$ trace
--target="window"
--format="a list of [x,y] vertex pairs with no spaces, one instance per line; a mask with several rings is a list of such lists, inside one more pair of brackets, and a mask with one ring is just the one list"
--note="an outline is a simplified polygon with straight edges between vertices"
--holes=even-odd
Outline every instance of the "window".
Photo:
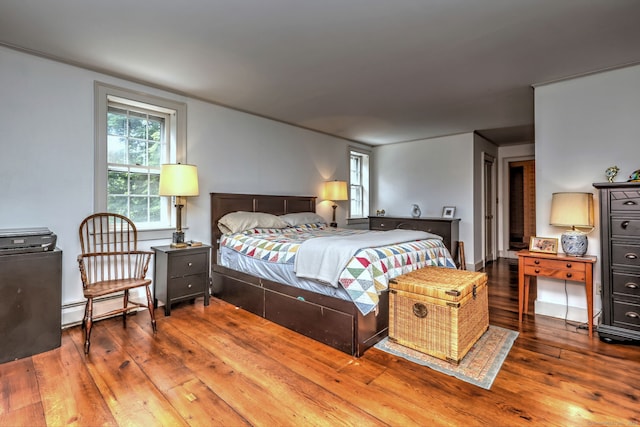
[[349,216],[351,219],[368,217],[369,209],[369,153],[361,150],[350,149],[350,209]]
[[185,129],[186,105],[177,102],[96,83],[96,147],[95,210],[118,213],[133,219],[143,238],[158,238],[167,237],[160,234],[148,233],[149,230],[171,229],[175,222],[170,198],[159,196],[159,180],[161,163],[185,162]]

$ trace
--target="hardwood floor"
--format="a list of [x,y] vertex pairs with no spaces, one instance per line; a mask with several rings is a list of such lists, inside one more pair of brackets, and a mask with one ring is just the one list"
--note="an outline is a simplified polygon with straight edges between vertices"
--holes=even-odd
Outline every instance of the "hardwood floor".
[[210,307],[204,307],[202,300],[175,306],[170,318],[157,311],[158,333],[152,336],[148,313],[141,312],[131,317],[125,330],[120,319],[108,319],[94,325],[90,357],[83,355],[82,332],[79,327],[64,330],[60,349],[0,365],[0,426],[91,426],[98,425],[145,426],[214,425],[233,426],[344,425],[348,426],[395,425],[587,426],[640,425],[640,347],[604,343],[561,320],[531,315],[519,326],[517,319],[517,261],[501,260],[488,268],[489,277],[490,324],[521,331],[490,391],[372,349],[358,360],[212,298]]

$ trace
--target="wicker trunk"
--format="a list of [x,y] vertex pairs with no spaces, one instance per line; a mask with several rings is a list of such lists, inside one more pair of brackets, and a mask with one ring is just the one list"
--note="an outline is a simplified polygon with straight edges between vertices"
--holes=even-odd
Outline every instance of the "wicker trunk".
[[390,280],[389,338],[399,344],[444,360],[459,364],[461,360],[488,328],[488,304],[487,275],[483,273],[473,272],[437,267],[426,267]]

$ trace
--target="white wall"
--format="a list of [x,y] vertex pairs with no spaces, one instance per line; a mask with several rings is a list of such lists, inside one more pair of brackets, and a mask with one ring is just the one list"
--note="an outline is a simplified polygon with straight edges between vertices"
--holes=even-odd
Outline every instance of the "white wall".
[[[633,66],[542,86],[535,88],[536,173],[537,235],[559,238],[564,230],[549,225],[549,211],[552,192],[583,191],[595,193],[596,206],[599,198],[591,183],[607,181],[603,173],[608,166],[616,165],[621,169],[617,181],[625,181],[632,172],[640,167],[640,66]],[[565,296],[563,282],[539,279],[536,313],[565,317]],[[585,291],[583,285],[567,283],[569,319],[587,322]],[[596,228],[589,236],[588,254],[600,256],[599,215],[596,208]],[[594,314],[601,308],[601,298],[597,293],[594,298]],[[596,290],[600,282],[600,262],[597,262],[595,272]]]
[[[77,228],[82,219],[93,212],[94,144],[94,80],[187,103],[187,160],[199,167],[200,197],[189,198],[186,214],[187,238],[210,243],[210,211],[209,192],[252,192],[270,194],[319,195],[323,180],[348,178],[347,142],[342,140],[130,82],[5,48],[0,46],[0,125],[3,134],[0,140],[0,228],[47,227],[59,236],[57,246],[63,250],[63,278],[62,305],[83,301],[76,256],[80,252]],[[329,220],[331,214],[330,203],[319,199],[318,212]],[[167,231],[167,240],[144,242],[143,247],[169,243],[171,232]],[[345,206],[337,210],[338,223],[345,224]]]
[[478,256],[474,251],[473,243],[474,235],[473,219],[474,211],[473,177],[474,165],[473,149],[474,143],[472,133],[373,147],[373,174],[372,187],[374,196],[372,199],[371,212],[384,208],[387,216],[410,216],[412,204],[419,204],[423,217],[441,217],[443,206],[456,206],[455,218],[460,218],[460,240],[465,241],[465,253],[468,264],[474,263]]

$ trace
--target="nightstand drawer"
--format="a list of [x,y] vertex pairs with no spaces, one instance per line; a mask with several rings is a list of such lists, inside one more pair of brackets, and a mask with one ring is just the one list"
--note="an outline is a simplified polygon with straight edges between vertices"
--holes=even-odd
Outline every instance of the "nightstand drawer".
[[584,268],[573,269],[557,269],[545,266],[525,266],[524,274],[530,276],[540,276],[567,280],[585,282],[586,274]]
[[204,273],[207,271],[208,261],[208,253],[206,252],[195,254],[185,254],[171,257],[169,261],[169,277],[178,277],[195,274]]
[[171,292],[170,299],[172,301],[191,296],[195,296],[202,295],[207,282],[205,272],[197,275],[192,275],[169,279],[169,285]]
[[385,218],[370,218],[370,230],[391,230],[396,229],[399,222],[397,220]]

